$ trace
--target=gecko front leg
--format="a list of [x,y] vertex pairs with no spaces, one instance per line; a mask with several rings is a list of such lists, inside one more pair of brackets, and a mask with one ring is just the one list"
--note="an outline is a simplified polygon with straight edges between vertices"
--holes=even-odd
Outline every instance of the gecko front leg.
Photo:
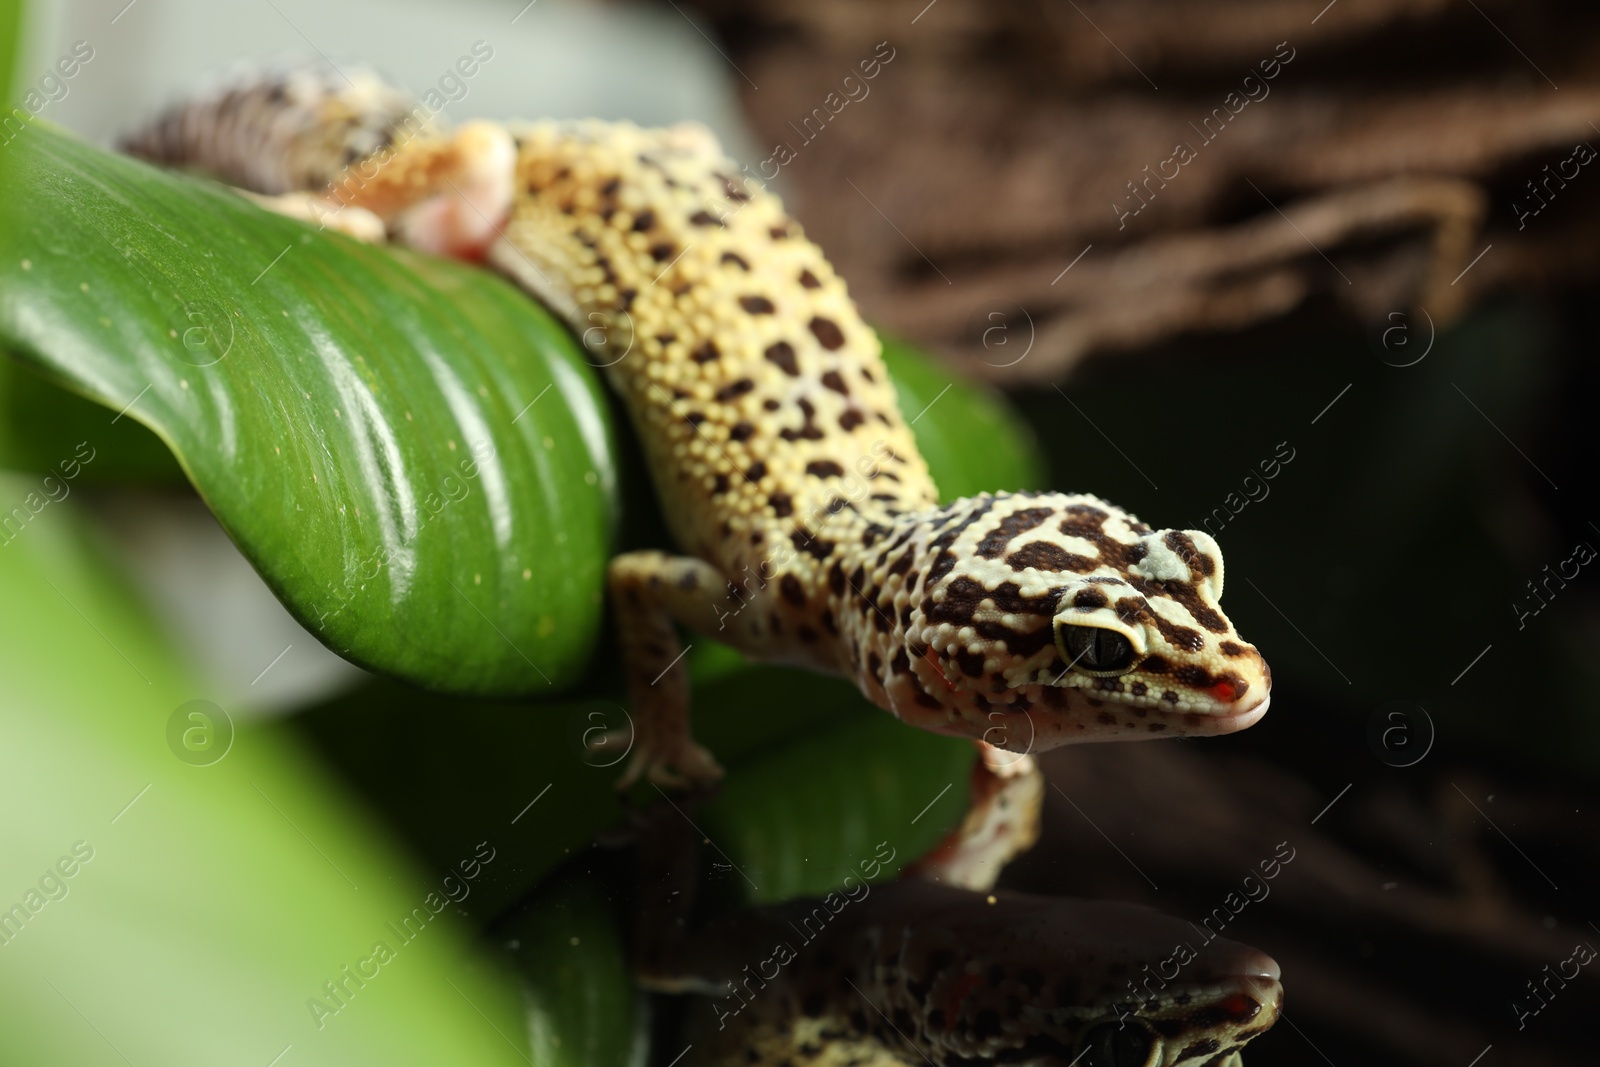
[[[617,788],[626,789],[642,777],[661,787],[703,787],[717,783],[724,772],[708,751],[692,739],[689,720],[689,680],[684,658],[686,652],[674,624],[714,637],[751,656],[767,655],[771,634],[761,626],[762,611],[723,610],[729,581],[717,568],[701,559],[652,551],[639,551],[619,555],[609,565],[608,582],[633,716],[634,752]],[[744,604],[735,592],[731,603]],[[757,598],[762,592],[745,590]]]

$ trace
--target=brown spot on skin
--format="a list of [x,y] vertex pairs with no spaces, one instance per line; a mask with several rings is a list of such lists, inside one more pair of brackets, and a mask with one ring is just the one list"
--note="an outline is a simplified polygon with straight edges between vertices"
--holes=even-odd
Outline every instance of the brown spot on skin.
[[[1148,687],[1144,682],[1135,681],[1130,684],[1129,691],[1133,696],[1142,697],[1146,695],[1148,691]],[[1142,712],[1146,709],[1136,709]]]
[[[820,562],[827,560],[832,554],[837,546],[835,542],[819,537],[812,539],[808,538],[806,544],[796,542],[796,547],[803,549],[814,558]],[[797,540],[793,535],[790,540]]]
[[698,581],[696,575],[693,571],[686,571],[680,578],[677,584],[678,588],[683,591],[692,591],[697,587]]
[[891,671],[895,674],[907,674],[910,670],[909,661],[909,657],[904,649],[899,649],[892,658],[890,664]]
[[762,401],[762,405],[763,409],[769,412],[776,412],[781,406],[780,402],[774,399],[769,398]]
[[702,364],[717,360],[720,356],[720,351],[714,342],[708,339],[690,353],[690,357],[696,364]]
[[838,325],[831,320],[817,315],[808,322],[810,330],[824,348],[831,351],[841,348],[845,342],[844,334]]
[[754,435],[755,431],[755,427],[749,422],[742,421],[735,424],[730,430],[729,439],[736,442],[744,442]]
[[703,413],[691,411],[685,414],[684,419],[693,427],[698,428],[699,425],[704,422],[706,417]]
[[833,614],[831,608],[825,608],[820,617],[821,622],[830,635],[837,636],[838,632],[837,625]]
[[730,264],[736,266],[745,271],[748,272],[750,268],[748,262],[736,253],[729,251],[722,254],[720,261],[725,264]]
[[829,371],[822,375],[821,381],[824,386],[844,396],[849,396],[849,389],[842,377],[837,371]]
[[828,582],[831,592],[836,596],[842,595],[846,584],[846,578],[840,562],[836,560],[829,569],[828,576]]
[[775,240],[786,239],[789,235],[789,231],[787,225],[777,225],[769,228],[769,236]]
[[1087,573],[1098,568],[1099,562],[1070,552],[1050,542],[1036,541],[1025,545],[1008,556],[1005,561],[1012,570],[1024,570],[1030,568],[1048,572],[1071,571],[1077,573]]
[[752,483],[758,483],[767,473],[767,468],[764,462],[756,461],[746,470],[745,475],[748,480]]
[[800,284],[805,288],[810,289],[816,289],[821,287],[821,283],[809,269],[804,269],[801,273],[799,277]]
[[979,555],[988,559],[995,559],[1003,555],[1010,542],[1018,535],[1038,526],[1052,516],[1053,510],[1046,508],[1031,508],[1018,511],[1005,516],[995,526],[980,542],[977,549]]
[[1179,531],[1170,531],[1164,537],[1165,543],[1190,567],[1191,571],[1197,570],[1204,576],[1212,576],[1215,572],[1215,562],[1211,557],[1200,551],[1189,535]]
[[676,247],[670,243],[663,242],[652,246],[649,251],[653,259],[657,262],[661,262],[672,258],[676,252]]
[[718,218],[703,210],[701,210],[690,216],[689,220],[692,224],[700,226],[724,226],[723,222]]
[[1179,695],[1174,690],[1167,690],[1162,693],[1161,699],[1166,702],[1173,704],[1177,703],[1179,699]]
[[714,395],[715,399],[720,402],[727,403],[754,390],[755,384],[751,379],[741,378],[718,389]]
[[800,373],[795,351],[792,345],[785,341],[778,341],[768,347],[763,354],[765,358],[776,365],[791,377],[798,377]]
[[1115,611],[1120,620],[1130,625],[1139,620],[1148,617],[1151,613],[1147,602],[1143,598],[1133,597],[1121,597],[1115,603]]
[[1245,655],[1248,650],[1233,641],[1225,641],[1220,644],[1220,650],[1225,656],[1234,657]]
[[1115,717],[1108,712],[1102,712],[1097,715],[1096,722],[1102,725],[1111,725],[1115,723]]
[[876,678],[882,676],[882,660],[876,651],[869,653],[867,663],[868,673]]
[[857,409],[851,408],[842,413],[839,419],[839,423],[842,429],[848,432],[864,424],[865,418]]
[[[929,549],[937,553],[925,579],[925,588],[930,588],[954,569],[956,558],[950,548],[965,529],[982,518],[993,506],[995,500],[991,497],[985,497],[960,521],[942,531],[930,544]],[[881,472],[882,476],[898,481],[890,472]],[[946,521],[953,517],[947,513]],[[925,611],[932,605],[925,605]]]
[[954,658],[961,671],[969,677],[979,677],[984,673],[985,657],[980,653],[973,653],[963,649],[956,652]]
[[784,518],[793,514],[792,498],[789,494],[781,492],[774,492],[768,496],[768,502],[777,517]]
[[798,607],[803,607],[807,602],[806,594],[798,578],[793,573],[785,573],[780,581],[780,592],[784,599]]
[[773,314],[776,310],[771,300],[763,296],[755,295],[747,295],[739,298],[740,306],[748,313],[752,315],[765,314]]
[[1146,724],[1147,732],[1156,733],[1165,731],[1168,724],[1157,722]]
[[1203,649],[1205,642],[1203,636],[1194,629],[1174,624],[1158,614],[1151,612],[1149,618],[1170,644],[1189,652],[1198,652]]
[[1219,614],[1204,602],[1194,585],[1175,581],[1159,582],[1144,580],[1135,580],[1129,584],[1147,595],[1163,595],[1181,604],[1200,624],[1213,633],[1229,633],[1229,627]]
[[831,460],[810,461],[806,466],[805,471],[808,475],[819,477],[843,477],[844,469],[836,462]]
[[632,226],[634,232],[644,233],[651,229],[655,223],[655,217],[653,212],[647,209],[639,214],[635,219]]
[[1074,608],[1087,611],[1107,607],[1108,599],[1105,594],[1095,589],[1085,589],[1074,595],[1072,602]]
[[728,476],[724,473],[720,473],[715,476],[713,483],[712,492],[716,496],[725,493],[729,486],[729,481]]
[[1134,668],[1141,673],[1157,675],[1166,673],[1170,668],[1169,662],[1163,657],[1156,655],[1147,657]]

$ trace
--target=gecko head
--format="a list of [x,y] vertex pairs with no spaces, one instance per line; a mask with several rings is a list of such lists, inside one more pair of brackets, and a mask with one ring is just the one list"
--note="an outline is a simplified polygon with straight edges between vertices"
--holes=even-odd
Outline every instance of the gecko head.
[[994,1062],[1030,1067],[1172,1067],[1222,1063],[1274,1024],[1282,1005],[1281,972],[1275,961],[1257,949],[1219,937],[1141,905],[1006,893],[960,898],[947,889],[948,902],[918,919],[902,957],[906,1016],[915,1028],[909,1032],[937,1063]]
[[[911,628],[913,671],[929,711],[937,699],[947,720],[942,727],[922,716],[918,725],[986,740],[1000,748],[1042,750],[1068,742],[1177,734],[1224,734],[1250,726],[1267,711],[1271,674],[1259,652],[1241,638],[1220,608],[1224,562],[1214,538],[1201,531],[1153,530],[1126,512],[1093,497],[1047,493],[1006,495],[965,501],[971,521],[930,541],[936,550]],[[1027,721],[1005,720],[1020,711]]]

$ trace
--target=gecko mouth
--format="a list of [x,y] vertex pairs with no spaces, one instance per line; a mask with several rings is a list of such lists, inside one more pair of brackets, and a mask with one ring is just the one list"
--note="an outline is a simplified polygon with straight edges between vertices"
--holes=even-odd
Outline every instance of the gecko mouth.
[[1225,705],[1215,710],[1173,708],[1161,705],[1151,706],[1147,704],[1138,706],[1150,708],[1156,721],[1167,723],[1174,734],[1191,737],[1229,735],[1252,727],[1266,715],[1270,705],[1270,692],[1255,701],[1242,701],[1234,705]]
[[1257,702],[1245,708],[1230,709],[1220,714],[1204,717],[1215,725],[1204,732],[1211,734],[1226,734],[1240,731],[1251,727],[1264,717],[1270,705],[1270,693],[1265,695]]

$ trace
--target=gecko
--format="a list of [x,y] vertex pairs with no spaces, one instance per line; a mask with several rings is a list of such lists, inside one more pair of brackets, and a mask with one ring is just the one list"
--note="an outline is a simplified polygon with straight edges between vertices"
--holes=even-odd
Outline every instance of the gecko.
[[1221,938],[1205,942],[1188,923],[1139,905],[998,891],[988,894],[912,879],[797,901],[736,914],[696,933],[679,963],[683,971],[644,977],[645,988],[709,998],[690,1004],[684,1041],[694,1048],[685,1065],[791,1065],[795,1067],[1010,1064],[1043,1067],[1238,1067],[1244,1045],[1274,1025],[1283,995],[1279,965],[1259,950]]
[[1271,670],[1220,609],[1224,567],[1218,543],[1203,530],[1156,529],[1094,494],[1003,491],[943,502],[900,409],[875,335],[820,249],[763,183],[744,175],[705,127],[689,122],[658,129],[611,121],[468,122],[453,130],[372,74],[300,68],[264,69],[183,101],[121,144],[149,161],[199,169],[248,191],[264,206],[372,241],[387,240],[492,266],[552,309],[581,337],[631,416],[678,551],[630,551],[611,560],[607,580],[636,742],[619,786],[644,778],[663,787],[705,786],[721,777],[720,765],[689,731],[689,680],[679,628],[727,643],[750,658],[844,675],[870,700],[911,726],[975,741],[983,754],[1040,752],[1071,742],[1227,734],[1255,724],[1269,708]]
[[[849,877],[822,897],[790,900],[695,921],[700,880],[700,833],[676,807],[660,803],[639,822],[635,978],[642,989],[681,998],[683,1067],[975,1067],[988,1063],[1035,1067],[1239,1067],[1242,1048],[1271,1028],[1281,1013],[1284,994],[1280,967],[1268,954],[1140,905],[965,888],[928,880],[923,856],[887,883]],[[893,863],[893,849],[884,841],[872,862]],[[956,847],[986,849],[981,836]],[[1028,775],[1009,780],[1026,788]]]

